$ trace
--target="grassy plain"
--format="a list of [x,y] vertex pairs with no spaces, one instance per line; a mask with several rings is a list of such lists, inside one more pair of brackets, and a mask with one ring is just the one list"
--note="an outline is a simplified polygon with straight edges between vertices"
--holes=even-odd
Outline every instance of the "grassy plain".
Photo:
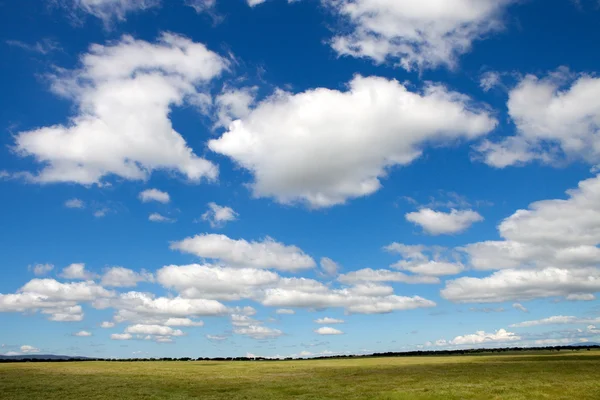
[[0,398],[15,400],[61,400],[88,399],[97,400],[140,399],[146,400],[163,399],[175,400],[194,399],[210,400],[253,399],[267,400],[280,399],[378,399],[418,399],[510,399],[600,399],[600,351],[582,351],[549,354],[387,358],[374,358],[269,362],[135,362],[29,363],[0,364]]

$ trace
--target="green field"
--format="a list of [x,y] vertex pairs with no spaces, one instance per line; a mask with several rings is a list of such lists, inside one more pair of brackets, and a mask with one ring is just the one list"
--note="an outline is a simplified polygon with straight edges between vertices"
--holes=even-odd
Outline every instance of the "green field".
[[600,352],[588,351],[552,354],[394,358],[378,358],[269,362],[134,362],[32,363],[0,364],[0,398],[20,400],[46,399],[50,400],[81,399],[203,399],[345,399],[600,399]]

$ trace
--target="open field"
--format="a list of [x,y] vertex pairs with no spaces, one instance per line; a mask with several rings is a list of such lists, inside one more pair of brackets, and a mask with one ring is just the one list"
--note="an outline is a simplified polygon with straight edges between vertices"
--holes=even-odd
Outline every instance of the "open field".
[[273,362],[135,362],[29,363],[0,364],[0,398],[19,400],[46,399],[50,400],[85,399],[109,400],[128,399],[203,399],[345,399],[600,399],[600,351],[570,353],[564,352],[551,354],[394,358],[375,358]]

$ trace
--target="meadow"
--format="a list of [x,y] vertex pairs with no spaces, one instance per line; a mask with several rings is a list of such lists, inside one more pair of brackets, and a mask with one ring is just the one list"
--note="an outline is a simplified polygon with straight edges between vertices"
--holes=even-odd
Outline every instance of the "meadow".
[[0,364],[0,398],[14,400],[46,399],[51,400],[87,399],[104,400],[131,399],[170,399],[174,400],[195,399],[209,400],[226,399],[345,399],[511,399],[600,399],[600,351],[550,353],[549,354],[409,357],[393,358],[370,358],[253,362],[90,362],[48,363],[14,363]]

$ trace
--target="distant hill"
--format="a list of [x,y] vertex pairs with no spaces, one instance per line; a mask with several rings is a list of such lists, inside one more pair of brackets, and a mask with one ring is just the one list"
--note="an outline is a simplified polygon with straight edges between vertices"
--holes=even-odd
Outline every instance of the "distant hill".
[[41,360],[39,359],[46,360],[84,360],[88,357],[69,356],[59,355],[53,355],[31,354],[24,354],[22,355],[16,355],[10,356],[0,355],[0,360],[17,360],[30,359]]
[[570,347],[583,347],[587,346],[591,347],[596,346],[600,346],[600,343],[596,342],[582,342],[578,343],[575,343],[567,346]]

